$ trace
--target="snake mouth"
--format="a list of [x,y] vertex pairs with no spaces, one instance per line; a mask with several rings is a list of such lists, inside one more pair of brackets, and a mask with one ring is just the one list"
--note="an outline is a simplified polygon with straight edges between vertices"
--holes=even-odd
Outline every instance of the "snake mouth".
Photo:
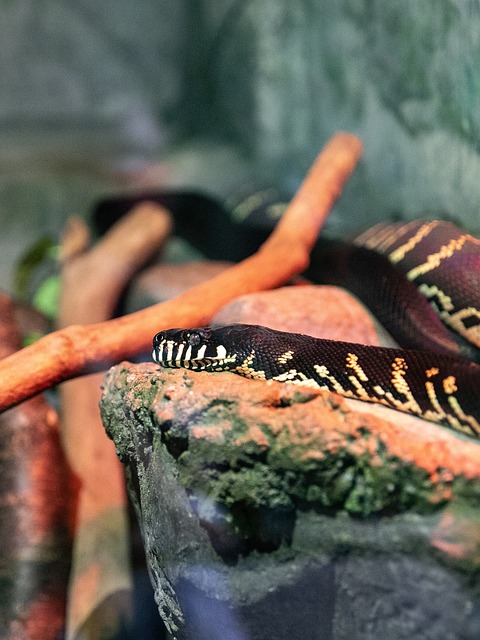
[[226,349],[221,344],[210,348],[207,344],[197,345],[166,339],[158,341],[155,341],[152,353],[152,359],[158,364],[163,367],[170,368],[187,368],[197,370],[227,370],[235,364],[237,359],[236,355],[228,356]]

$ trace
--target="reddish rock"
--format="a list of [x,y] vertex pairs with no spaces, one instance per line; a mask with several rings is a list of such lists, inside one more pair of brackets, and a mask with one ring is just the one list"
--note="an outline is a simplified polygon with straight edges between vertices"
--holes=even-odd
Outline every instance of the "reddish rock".
[[245,295],[236,299],[222,308],[213,319],[214,324],[222,325],[234,323],[260,324],[274,329],[307,334],[317,337],[376,345],[380,344],[375,323],[371,315],[359,301],[343,289],[331,286],[316,285],[285,286],[275,290]]
[[[470,640],[480,637],[479,569],[480,523],[477,504],[480,493],[480,444],[431,423],[386,408],[294,386],[248,380],[229,374],[212,374],[173,370],[160,371],[153,365],[134,366],[123,363],[109,372],[102,404],[103,422],[126,466],[130,486],[144,534],[146,550],[160,612],[175,640],[194,640],[231,637],[253,640],[378,640],[423,640],[427,638],[460,638]],[[387,338],[377,338],[371,316],[347,293],[337,288],[305,285],[243,296],[223,308],[213,320],[218,324],[241,323],[264,324],[273,328],[368,344],[392,344]],[[172,267],[171,277],[178,279],[179,267]],[[181,286],[167,295],[181,292]]]
[[422,429],[404,429],[391,411],[392,422],[353,410],[338,396],[293,385],[247,380],[232,374],[195,373],[183,370],[160,370],[154,365],[122,364],[109,371],[101,404],[103,422],[125,466],[145,537],[146,550],[160,611],[175,639],[184,640],[231,636],[260,640],[342,640],[349,638],[397,640],[459,637],[476,640],[480,628],[479,575],[480,524],[477,507],[480,490],[479,442],[464,439],[452,431],[421,422]]

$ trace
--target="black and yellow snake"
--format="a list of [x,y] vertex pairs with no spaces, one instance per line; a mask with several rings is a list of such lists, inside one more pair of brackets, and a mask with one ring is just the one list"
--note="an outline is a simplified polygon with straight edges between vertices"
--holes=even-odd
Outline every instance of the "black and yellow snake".
[[[444,221],[415,221],[407,224],[379,225],[364,234],[347,250],[336,251],[340,256],[340,265],[332,269],[331,282],[353,274],[370,297],[390,323],[400,328],[396,337],[399,342],[415,349],[391,349],[318,339],[310,336],[281,332],[254,325],[232,325],[218,328],[172,329],[158,333],[153,339],[153,360],[163,366],[210,371],[231,371],[249,378],[282,381],[334,391],[344,396],[377,403],[439,423],[471,436],[480,437],[480,366],[462,357],[477,358],[480,341],[480,241]],[[312,270],[329,270],[322,261],[330,249],[319,246],[312,256]],[[374,284],[361,272],[365,267],[371,270],[372,248],[380,261],[373,268],[382,283]],[[464,337],[461,348],[431,313],[432,307],[447,326]],[[390,261],[403,270],[408,279],[390,273]],[[424,323],[421,331],[415,328],[416,318]],[[401,297],[395,301],[393,296],[399,293]]]

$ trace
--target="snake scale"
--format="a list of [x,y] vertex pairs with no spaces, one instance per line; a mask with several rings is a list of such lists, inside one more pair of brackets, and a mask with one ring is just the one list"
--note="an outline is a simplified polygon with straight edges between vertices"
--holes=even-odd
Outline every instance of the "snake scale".
[[[358,279],[367,290],[377,292],[375,303],[391,323],[400,325],[400,344],[413,348],[393,349],[326,340],[300,334],[282,332],[255,325],[231,325],[217,328],[173,329],[159,332],[153,339],[153,360],[162,366],[211,371],[231,371],[249,378],[286,382],[333,391],[343,396],[381,404],[452,428],[461,433],[480,438],[480,366],[470,360],[477,359],[480,346],[480,241],[446,221],[414,221],[410,223],[377,225],[357,238],[347,251],[340,251],[341,268],[334,267],[331,280],[340,283],[341,276],[361,273],[364,263],[379,280],[379,284],[361,275]],[[402,297],[393,302],[388,283],[392,263],[394,287]],[[459,336],[462,347],[438,321],[437,316]],[[372,271],[368,264],[372,254],[380,259]],[[423,330],[415,330],[415,317],[424,324]],[[321,260],[315,261],[315,250],[311,260],[321,270]],[[319,244],[317,253],[328,255]],[[398,276],[399,268],[405,275]]]

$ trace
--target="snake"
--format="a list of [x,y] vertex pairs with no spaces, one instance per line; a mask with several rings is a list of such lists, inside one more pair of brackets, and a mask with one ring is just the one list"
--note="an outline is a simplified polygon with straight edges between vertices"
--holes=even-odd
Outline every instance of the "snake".
[[[347,272],[356,274],[364,289],[376,291],[376,303],[403,328],[399,331],[408,348],[386,348],[318,338],[303,334],[280,331],[259,325],[235,324],[217,327],[175,328],[160,331],[153,338],[152,359],[161,366],[212,372],[229,371],[251,379],[270,380],[330,391],[345,397],[383,405],[453,429],[465,435],[480,438],[480,366],[474,361],[480,346],[480,241],[447,221],[418,221],[407,223],[381,223],[358,236],[340,256],[341,267],[331,269],[334,282]],[[376,261],[372,272],[384,280],[377,286],[363,276],[360,264],[372,269],[372,255]],[[321,261],[315,259],[315,251],[325,257],[329,252],[320,243],[311,255],[314,268],[321,270]],[[394,301],[387,286],[392,278],[396,292],[404,297]],[[424,330],[415,332],[415,315],[424,320]],[[413,321],[405,309],[413,308]],[[453,332],[464,346],[459,349]]]

